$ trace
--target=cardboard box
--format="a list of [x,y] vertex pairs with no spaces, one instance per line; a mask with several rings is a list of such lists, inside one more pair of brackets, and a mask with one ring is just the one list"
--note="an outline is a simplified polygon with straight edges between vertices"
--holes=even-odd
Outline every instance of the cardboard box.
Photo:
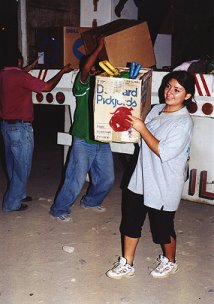
[[130,127],[130,123],[127,123],[126,119],[129,114],[140,117],[144,120],[151,106],[151,90],[152,70],[148,69],[141,69],[137,79],[130,79],[111,77],[104,73],[96,77],[96,81],[94,95],[94,133],[95,139],[104,142],[117,142],[132,143],[136,142],[140,139],[140,135],[137,131]]
[[99,56],[100,60],[108,60],[115,66],[127,66],[127,64],[133,61],[142,64],[142,68],[148,68],[154,66],[156,63],[154,52],[150,35],[147,24],[148,23],[144,22],[133,20],[120,19],[82,33],[81,35],[84,43],[85,49],[87,54],[94,50],[96,44],[96,40],[98,36],[102,34],[106,36],[105,43],[105,48]]
[[89,29],[88,27],[74,27],[64,26],[66,27],[45,28],[41,28],[37,30],[36,37],[36,43],[38,52],[39,64],[39,68],[54,69],[61,69],[65,65],[71,61],[73,68],[79,68],[79,61],[84,54],[85,54],[85,50],[82,38],[80,34]]

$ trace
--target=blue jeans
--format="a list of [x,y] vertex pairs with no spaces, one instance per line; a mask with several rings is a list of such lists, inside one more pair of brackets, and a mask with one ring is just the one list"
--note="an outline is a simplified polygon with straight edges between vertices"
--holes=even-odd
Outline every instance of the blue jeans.
[[90,173],[91,183],[86,193],[83,197],[81,201],[86,207],[95,207],[100,205],[111,189],[114,181],[114,169],[112,153],[109,144],[88,144],[82,139],[73,136],[73,142],[69,157],[69,159],[66,170],[64,182],[51,208],[50,213],[54,216],[66,215],[70,213],[71,207],[75,201],[85,183],[87,174]]
[[3,203],[2,207],[3,211],[13,211],[19,209],[21,205],[21,201],[27,194],[27,185],[28,179],[31,169],[32,160],[34,145],[34,138],[32,124],[30,123],[17,122],[14,124],[10,124],[4,121],[1,121],[1,130],[4,142],[5,150],[5,156],[6,166],[8,178],[8,185],[5,195],[4,193]]

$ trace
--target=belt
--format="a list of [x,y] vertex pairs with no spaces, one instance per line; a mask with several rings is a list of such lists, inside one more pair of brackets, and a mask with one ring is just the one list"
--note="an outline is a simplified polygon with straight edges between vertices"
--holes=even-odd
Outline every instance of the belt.
[[27,121],[18,119],[7,119],[9,120],[5,119],[0,119],[3,121],[9,124],[24,123],[33,123],[31,121]]

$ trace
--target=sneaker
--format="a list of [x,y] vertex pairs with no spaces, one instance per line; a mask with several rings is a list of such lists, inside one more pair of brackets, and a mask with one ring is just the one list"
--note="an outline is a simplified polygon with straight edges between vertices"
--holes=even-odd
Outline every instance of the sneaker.
[[128,264],[126,259],[123,257],[119,257],[117,262],[114,265],[114,267],[106,272],[106,276],[113,279],[120,279],[124,277],[129,278],[134,276],[135,269],[134,268],[134,267]]
[[159,260],[160,263],[158,265],[150,274],[155,278],[164,278],[170,275],[170,274],[174,274],[178,269],[178,264],[177,266],[176,260],[174,263],[169,261],[169,259],[162,255],[160,255],[158,260]]
[[29,202],[33,200],[34,199],[30,196],[27,196],[20,201],[25,202]]
[[19,207],[19,209],[13,211],[25,211],[28,207],[28,205],[26,204],[20,204],[22,205]]
[[28,209],[28,205],[26,204],[21,204],[19,208],[14,210],[2,209],[4,212],[11,212],[22,211],[26,211],[24,210]]
[[88,207],[83,204],[85,203],[80,203],[80,206],[85,209],[95,211],[93,212],[101,213],[106,211],[106,208],[99,205],[99,206],[92,207]]
[[49,215],[54,219],[55,219],[60,222],[69,222],[71,219],[70,215],[68,214],[64,215],[57,216]]

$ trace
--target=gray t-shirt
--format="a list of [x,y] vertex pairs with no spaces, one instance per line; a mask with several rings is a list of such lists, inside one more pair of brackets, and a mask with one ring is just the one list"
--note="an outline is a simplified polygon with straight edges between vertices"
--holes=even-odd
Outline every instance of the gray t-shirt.
[[180,202],[185,180],[185,167],[190,150],[190,145],[193,128],[193,122],[191,117],[185,107],[175,112],[169,113],[161,113],[161,110],[164,108],[165,104],[161,104],[153,107],[147,116],[145,122],[147,127],[150,131],[159,141],[158,149],[160,156],[159,158],[154,152],[153,153],[142,138],[141,145],[137,164],[128,186],[128,189],[136,193],[144,195],[144,204],[152,208],[160,210],[162,208],[167,211],[176,211]]

